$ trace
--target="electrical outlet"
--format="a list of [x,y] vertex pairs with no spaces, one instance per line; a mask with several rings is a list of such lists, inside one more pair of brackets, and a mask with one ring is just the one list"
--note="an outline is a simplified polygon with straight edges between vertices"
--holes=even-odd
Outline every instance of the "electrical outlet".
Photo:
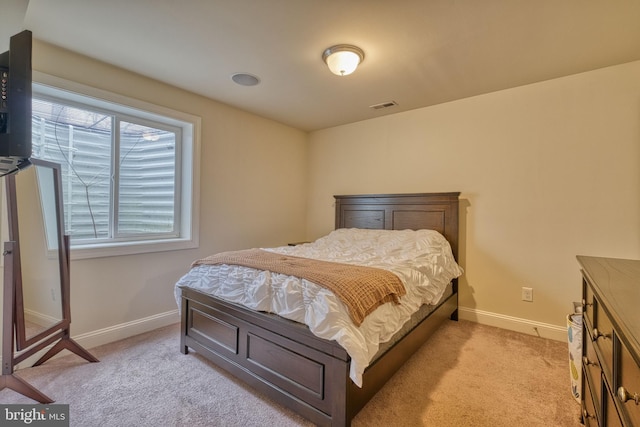
[[533,292],[532,288],[528,287],[522,287],[522,300],[525,301],[532,302],[533,300]]
[[56,289],[52,288],[49,290],[51,291],[51,295],[52,301],[56,301],[56,295],[55,290]]

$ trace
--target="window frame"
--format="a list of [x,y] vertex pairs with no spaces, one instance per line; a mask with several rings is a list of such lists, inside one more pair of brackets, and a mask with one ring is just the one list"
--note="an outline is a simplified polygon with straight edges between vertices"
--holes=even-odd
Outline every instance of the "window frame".
[[[117,236],[112,240],[71,245],[71,259],[85,259],[197,248],[199,244],[199,173],[201,118],[193,115],[82,84],[34,71],[33,76],[33,98],[60,100],[70,104],[89,105],[93,109],[117,112],[120,120],[132,118],[138,122],[147,120],[155,124],[163,124],[180,128],[181,132],[180,150],[176,149],[176,186],[176,196],[180,196],[180,209],[176,213],[177,237],[118,240]],[[158,116],[163,117],[159,123]],[[120,156],[118,152],[112,155]]]
[[[152,127],[170,132],[176,133],[176,146],[174,170],[175,174],[174,209],[174,225],[173,230],[169,233],[162,233],[161,236],[169,236],[174,235],[176,239],[181,235],[180,225],[182,221],[179,208],[182,202],[182,187],[181,183],[182,179],[182,163],[181,159],[183,151],[182,146],[184,142],[183,131],[182,127],[147,119],[119,113],[114,127],[115,129],[113,138],[120,140],[121,124],[124,122]],[[140,240],[120,231],[119,221],[120,209],[114,210],[109,213],[114,216],[110,219],[111,224],[114,228],[114,235],[111,241],[122,241]],[[112,172],[114,179],[113,185],[114,189],[120,186],[120,162],[114,162]],[[112,158],[119,158],[121,155],[122,146],[120,141],[112,146]],[[120,207],[120,191],[114,191],[112,194],[113,199],[112,204]],[[147,234],[151,239],[155,239],[152,232]]]

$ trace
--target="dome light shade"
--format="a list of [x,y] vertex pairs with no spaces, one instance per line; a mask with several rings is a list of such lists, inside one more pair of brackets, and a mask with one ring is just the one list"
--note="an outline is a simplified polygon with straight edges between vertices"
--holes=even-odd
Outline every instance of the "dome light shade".
[[322,56],[324,61],[327,65],[331,72],[337,75],[342,76],[348,75],[354,72],[358,66],[364,59],[364,52],[359,48],[355,46],[342,44],[330,47],[324,51]]

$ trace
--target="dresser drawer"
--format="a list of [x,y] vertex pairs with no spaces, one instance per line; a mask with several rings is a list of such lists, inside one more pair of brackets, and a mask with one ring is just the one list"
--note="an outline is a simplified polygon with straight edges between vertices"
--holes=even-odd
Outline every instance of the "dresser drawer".
[[598,414],[595,408],[594,401],[590,386],[588,381],[583,381],[582,400],[582,418],[583,422],[587,427],[592,426],[598,426]]
[[596,297],[594,327],[592,331],[592,340],[598,352],[598,349],[602,356],[601,363],[601,367],[606,378],[610,381],[612,380],[613,366],[613,326],[602,306]]
[[[601,384],[602,380],[602,372],[600,364],[592,342],[590,339],[586,339],[583,344],[584,346],[584,352],[582,360],[582,364],[585,378],[589,384],[592,393],[594,397],[594,405],[597,409],[597,413],[601,412],[600,407],[602,388]],[[588,332],[583,337],[589,337],[588,329],[586,327],[583,333]]]
[[633,358],[631,354],[627,349],[624,344],[621,343],[619,375],[619,381],[616,385],[617,389],[615,390],[617,398],[625,417],[630,421],[633,426],[640,426],[640,368]]
[[608,427],[623,427],[623,424],[618,413],[614,403],[613,398],[607,391],[606,393],[605,406],[604,410],[606,422],[605,425]]

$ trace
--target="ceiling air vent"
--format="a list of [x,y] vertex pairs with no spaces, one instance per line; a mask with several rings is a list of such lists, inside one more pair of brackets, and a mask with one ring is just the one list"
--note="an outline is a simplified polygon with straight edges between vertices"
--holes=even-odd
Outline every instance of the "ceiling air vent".
[[398,105],[395,101],[386,101],[388,102],[378,103],[380,104],[371,105],[370,108],[375,109],[382,109],[392,107]]

